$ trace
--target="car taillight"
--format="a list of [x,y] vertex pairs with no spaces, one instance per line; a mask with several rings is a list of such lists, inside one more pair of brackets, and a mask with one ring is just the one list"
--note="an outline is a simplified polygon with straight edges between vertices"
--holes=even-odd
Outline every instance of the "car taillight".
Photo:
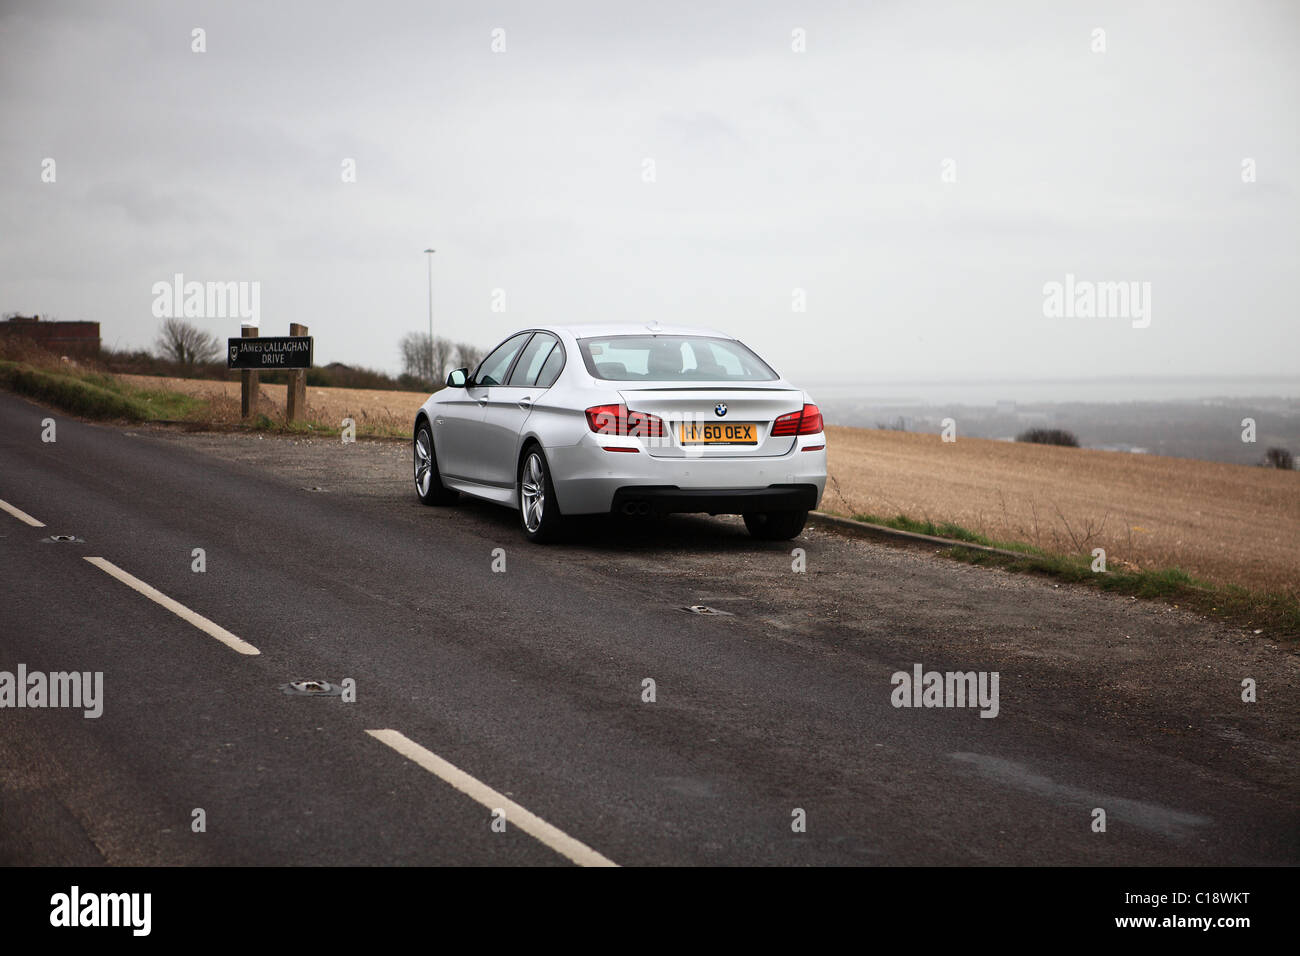
[[801,411],[789,413],[778,417],[773,424],[771,435],[778,437],[789,437],[800,435],[816,434],[822,432],[824,428],[822,416],[817,406],[813,404],[805,404]]
[[638,437],[665,437],[664,422],[656,416],[646,413],[628,410],[624,405],[602,405],[586,409],[586,415],[591,431],[599,434]]

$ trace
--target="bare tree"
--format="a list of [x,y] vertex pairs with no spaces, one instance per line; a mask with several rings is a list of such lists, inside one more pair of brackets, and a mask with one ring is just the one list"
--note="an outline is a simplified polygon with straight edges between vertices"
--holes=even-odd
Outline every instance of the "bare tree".
[[399,349],[401,353],[403,372],[435,386],[441,385],[450,366],[455,352],[458,347],[449,340],[441,337],[434,337],[430,347],[430,336],[426,333],[410,332],[400,340]]
[[433,344],[433,384],[440,387],[443,383],[447,373],[450,369],[455,346],[450,340],[440,337],[435,337]]
[[215,336],[199,329],[188,322],[175,318],[169,318],[162,323],[156,342],[156,348],[162,357],[170,359],[191,369],[195,364],[214,361],[221,352],[221,344]]
[[427,333],[409,332],[399,342],[403,373],[419,379],[436,387],[443,385],[447,372],[454,368],[466,367],[473,369],[483,357],[483,351],[475,346],[463,343],[456,343],[441,337],[435,337],[431,340]]
[[433,381],[433,366],[434,358],[429,334],[410,331],[399,341],[403,372],[426,382]]
[[473,345],[462,343],[455,343],[455,368],[467,368],[473,371],[477,366],[484,356],[483,350]]

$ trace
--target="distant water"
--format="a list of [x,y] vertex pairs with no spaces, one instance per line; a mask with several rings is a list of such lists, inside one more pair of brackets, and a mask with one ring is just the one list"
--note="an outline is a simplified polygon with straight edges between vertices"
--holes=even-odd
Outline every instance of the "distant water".
[[865,381],[858,383],[801,383],[817,400],[829,403],[860,403],[875,406],[938,406],[950,404],[989,406],[1010,402],[1025,404],[1059,403],[1188,402],[1251,398],[1300,398],[1300,378],[1262,377],[1258,378],[1218,378],[1129,380],[1092,379],[973,381],[953,380]]

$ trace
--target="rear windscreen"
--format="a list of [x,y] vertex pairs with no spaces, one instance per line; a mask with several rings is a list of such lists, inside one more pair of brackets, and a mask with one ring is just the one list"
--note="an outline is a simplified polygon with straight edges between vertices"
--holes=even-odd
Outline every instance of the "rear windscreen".
[[589,373],[595,378],[613,381],[698,382],[752,382],[777,380],[777,374],[745,346],[734,340],[700,336],[649,335],[620,335],[579,339],[580,350]]

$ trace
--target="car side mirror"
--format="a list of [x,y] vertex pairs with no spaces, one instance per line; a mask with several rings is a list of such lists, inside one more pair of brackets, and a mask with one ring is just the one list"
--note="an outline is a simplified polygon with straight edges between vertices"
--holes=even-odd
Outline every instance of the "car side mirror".
[[466,387],[468,379],[468,368],[453,369],[447,376],[446,385],[449,387],[462,388]]

